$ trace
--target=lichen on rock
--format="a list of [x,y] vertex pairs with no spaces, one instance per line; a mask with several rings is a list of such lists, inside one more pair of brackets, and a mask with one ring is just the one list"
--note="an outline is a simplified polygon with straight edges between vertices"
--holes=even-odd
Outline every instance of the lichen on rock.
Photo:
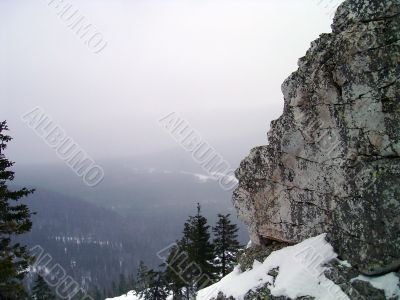
[[400,267],[400,0],[347,0],[338,8],[332,27],[332,33],[321,35],[298,63],[299,67],[282,85],[284,97],[284,111],[280,118],[272,122],[267,145],[254,148],[235,172],[240,184],[233,194],[233,201],[239,216],[248,226],[253,244],[260,245],[275,241],[291,244],[327,232],[330,241],[341,258],[348,261],[363,274],[374,275],[396,270]]

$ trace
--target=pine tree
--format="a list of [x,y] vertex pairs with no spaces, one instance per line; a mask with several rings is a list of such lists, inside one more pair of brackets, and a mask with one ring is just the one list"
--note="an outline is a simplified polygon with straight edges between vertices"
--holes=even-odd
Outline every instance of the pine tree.
[[[93,288],[93,292],[94,298],[96,300],[103,300],[105,297],[100,289],[96,284]],[[81,299],[84,297],[73,297],[77,299]]]
[[112,281],[111,288],[111,292],[112,296],[119,296],[118,293],[118,289],[116,284],[115,281]]
[[182,243],[177,241],[177,245],[172,248],[169,253],[166,263],[165,277],[173,296],[174,300],[183,300],[183,289],[187,286],[185,278],[185,268],[188,263],[188,257],[187,253],[182,251]]
[[149,270],[147,266],[145,265],[143,261],[140,261],[137,273],[137,280],[136,287],[135,289],[138,294],[140,294],[146,290],[148,288],[149,284]]
[[32,295],[34,300],[55,300],[56,298],[42,276],[38,275],[34,286],[32,290]]
[[29,265],[33,259],[29,254],[27,248],[19,243],[12,243],[13,237],[30,231],[32,224],[30,219],[31,213],[26,205],[17,203],[19,199],[32,193],[34,191],[24,188],[14,191],[9,190],[6,182],[14,180],[14,173],[8,169],[15,164],[7,159],[3,153],[7,146],[7,144],[12,138],[5,133],[8,129],[6,121],[0,123],[0,271],[0,299],[18,299],[20,293],[25,292],[21,282],[25,276]]
[[148,283],[148,287],[139,295],[145,300],[166,300],[169,294],[169,293],[166,281],[163,273],[158,271],[150,270],[147,273]]
[[119,279],[118,290],[118,294],[120,295],[125,294],[129,291],[128,288],[125,276],[124,274],[120,274]]
[[230,218],[230,214],[224,215],[218,214],[218,219],[217,223],[215,227],[213,227],[215,253],[217,257],[219,274],[223,277],[233,270],[236,258],[241,246],[237,239],[238,235],[237,236],[238,229],[236,224],[232,224]]
[[[79,290],[73,297],[72,299],[84,299],[86,292],[85,293],[81,290]],[[60,289],[61,290],[65,288],[66,288],[66,286],[65,284],[61,284],[61,285],[56,287],[56,289]],[[90,289],[90,293],[87,294],[89,295],[93,295],[93,289]],[[60,300],[60,298],[59,297],[55,297],[54,300]],[[99,300],[95,298],[94,298],[94,300]],[[101,300],[105,299],[103,298],[104,299],[99,299]],[[64,295],[63,298],[65,297]]]
[[141,299],[148,300],[165,300],[169,294],[169,290],[167,282],[163,272],[150,269],[141,261],[138,268],[137,282],[137,286],[136,290],[137,294]]
[[191,280],[196,292],[199,288],[203,288],[211,284],[215,277],[215,272],[216,270],[213,264],[214,256],[214,248],[210,241],[209,225],[207,225],[207,219],[201,215],[201,207],[199,203],[197,206],[197,214],[194,216],[190,216],[184,226],[184,249],[188,252],[189,261],[191,264],[192,276]]
[[136,283],[134,275],[132,273],[128,275],[128,280],[127,285],[128,291],[134,290],[136,285]]

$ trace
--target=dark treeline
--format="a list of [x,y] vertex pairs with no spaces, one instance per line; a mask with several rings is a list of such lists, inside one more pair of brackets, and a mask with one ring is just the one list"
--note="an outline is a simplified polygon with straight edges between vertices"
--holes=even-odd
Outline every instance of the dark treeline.
[[[158,255],[165,262],[156,269],[147,267],[142,261],[139,266],[136,274],[127,272],[120,274],[107,286],[100,284],[89,284],[87,291],[79,288],[71,299],[81,299],[88,295],[97,300],[121,295],[133,290],[141,297],[146,300],[166,299],[167,295],[173,295],[175,299],[190,299],[200,289],[212,284],[232,270],[240,247],[237,234],[238,230],[237,225],[231,222],[229,214],[219,214],[215,226],[211,228],[206,217],[202,215],[200,204],[197,205],[197,214],[188,218],[183,227],[182,238],[164,251],[165,255]],[[7,186],[14,180],[14,172],[10,170],[14,163],[9,161],[4,154],[7,144],[12,138],[5,133],[8,129],[6,122],[0,122],[0,271],[0,300],[40,300],[61,299],[60,292],[68,290],[68,282],[61,281],[57,286],[49,283],[60,274],[51,274],[45,267],[41,268],[33,255],[18,237],[29,232],[32,227],[32,213],[29,208],[21,199],[34,192],[34,190],[25,188],[11,189]],[[87,255],[97,255],[91,252]],[[136,267],[132,264],[132,270]],[[59,220],[64,216],[60,215]]]
[[[182,238],[157,255],[165,261],[156,269],[150,268],[140,261],[136,274],[121,274],[111,282],[111,288],[101,287],[96,285],[91,287],[88,294],[96,300],[103,300],[108,297],[113,297],[122,295],[132,291],[145,300],[165,300],[169,295],[173,294],[173,299],[180,300],[192,299],[198,290],[214,283],[233,270],[241,246],[237,239],[237,225],[231,223],[229,214],[225,215],[219,214],[217,222],[212,229],[205,217],[201,213],[201,208],[198,204],[196,215],[188,218],[183,227]],[[48,287],[42,276],[38,275],[31,293],[33,300],[40,299],[46,300],[58,299],[55,292]],[[77,294],[73,299],[81,299],[82,294]]]
[[117,280],[112,282],[111,290],[96,288],[91,293],[96,300],[122,295],[132,291],[145,300],[164,300],[171,294],[175,300],[183,300],[192,299],[198,290],[206,287],[214,283],[233,270],[241,246],[237,239],[237,225],[232,223],[229,214],[224,215],[219,214],[215,226],[211,228],[207,220],[201,213],[201,208],[198,203],[197,214],[188,218],[183,227],[182,238],[174,243],[166,249],[158,253],[159,257],[165,261],[156,269],[150,268],[141,260],[135,276],[121,274]]
[[169,294],[173,294],[173,299],[180,300],[192,299],[197,291],[214,283],[233,270],[233,268],[236,263],[236,259],[241,247],[237,239],[237,233],[238,229],[236,225],[231,223],[229,214],[225,215],[219,214],[217,224],[212,228],[213,238],[211,240],[211,231],[206,219],[201,213],[201,208],[198,204],[196,216],[190,216],[184,225],[183,234],[182,238],[168,248],[165,261],[158,270],[149,269],[142,262],[138,270],[136,286],[135,292],[145,300],[165,300]]
[[26,246],[22,245],[14,240],[15,237],[30,231],[32,226],[31,217],[32,214],[27,205],[21,204],[19,200],[35,191],[24,188],[17,190],[10,190],[6,184],[14,179],[14,173],[10,169],[14,164],[5,157],[4,151],[7,147],[7,144],[12,138],[6,134],[8,130],[7,123],[4,121],[0,123],[0,300],[17,299],[23,299],[28,296],[23,285],[23,279],[28,272],[28,268],[33,261]]

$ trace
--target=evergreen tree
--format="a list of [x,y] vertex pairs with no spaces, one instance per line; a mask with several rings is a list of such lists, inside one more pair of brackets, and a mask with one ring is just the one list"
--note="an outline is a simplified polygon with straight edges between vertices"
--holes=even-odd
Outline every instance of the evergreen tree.
[[[72,299],[76,300],[81,299],[85,297],[86,293],[85,294],[82,290],[79,290],[73,297]],[[91,289],[90,292],[87,293],[89,295],[93,295],[94,293],[93,294],[93,289]],[[65,287],[65,285],[63,284],[59,287],[63,287],[60,289],[64,289]],[[54,299],[60,300],[60,297],[55,297]],[[94,300],[99,300],[95,298]],[[58,286],[57,288],[59,288]],[[101,300],[103,300],[102,298]]]
[[108,291],[104,286],[103,289],[103,294],[106,299],[108,296],[110,296],[109,292]]
[[32,295],[34,300],[55,300],[56,298],[44,279],[41,275],[38,275],[34,286],[32,290]]
[[[104,300],[105,296],[97,285],[95,285],[93,289],[93,293],[94,297],[95,300]],[[77,299],[82,299],[82,297],[74,297]]]
[[166,281],[163,273],[158,271],[150,270],[149,270],[147,274],[148,282],[148,287],[139,295],[145,300],[166,300],[169,294],[169,293]]
[[184,231],[183,248],[187,251],[190,263],[190,268],[192,272],[190,280],[196,292],[199,288],[203,288],[211,284],[215,277],[215,272],[216,270],[213,264],[214,256],[214,248],[210,241],[209,225],[207,225],[207,219],[201,215],[201,207],[199,203],[197,206],[197,214],[194,216],[190,216],[186,223],[184,225]]
[[121,296],[119,295],[118,294],[118,289],[116,284],[114,280],[113,282],[112,280],[111,291],[112,296]]
[[237,239],[238,235],[237,236],[238,229],[236,224],[232,224],[230,220],[230,214],[224,215],[218,214],[218,219],[217,223],[215,227],[213,227],[214,239],[215,254],[217,257],[217,262],[219,274],[223,277],[233,270],[238,252],[241,246]]
[[128,288],[126,279],[124,274],[120,274],[119,279],[118,290],[118,294],[121,295],[125,294],[129,291]]
[[128,280],[127,285],[128,291],[134,290],[136,285],[136,282],[133,274],[129,274],[128,276]]
[[187,253],[182,251],[182,243],[177,241],[177,245],[172,248],[169,253],[166,263],[165,277],[169,285],[169,289],[171,290],[174,300],[183,300],[183,291],[186,286],[187,288],[184,271],[188,263],[188,257]]
[[139,297],[145,300],[165,300],[169,294],[169,290],[167,282],[166,284],[166,279],[163,272],[157,271],[150,269],[141,261],[138,270],[137,281],[137,285],[136,292]]
[[30,194],[34,191],[25,188],[14,191],[9,190],[6,182],[14,180],[14,173],[8,169],[15,163],[9,161],[3,153],[7,146],[7,144],[12,138],[5,133],[8,129],[6,122],[0,122],[0,299],[23,299],[19,295],[24,292],[23,286],[21,282],[25,276],[29,265],[33,259],[29,254],[26,247],[18,243],[13,243],[11,239],[16,236],[30,231],[32,224],[30,219],[31,213],[26,205],[17,203],[19,199]]
[[145,265],[143,261],[140,261],[140,262],[137,273],[137,278],[136,289],[135,287],[136,292],[140,294],[146,290],[148,288],[149,284],[149,270],[147,266]]

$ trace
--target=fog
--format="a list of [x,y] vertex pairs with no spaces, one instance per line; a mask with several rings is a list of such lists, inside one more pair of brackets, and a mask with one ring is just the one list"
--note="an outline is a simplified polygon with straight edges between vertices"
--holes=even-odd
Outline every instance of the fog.
[[304,55],[310,44],[321,32],[329,32],[331,20],[330,8],[316,0],[249,0],[179,1],[131,0],[63,1],[71,6],[101,33],[105,47],[95,54],[58,14],[57,1],[45,0],[1,0],[0,5],[0,119],[8,121],[14,141],[9,145],[7,156],[21,164],[59,161],[55,153],[21,119],[21,115],[39,106],[94,158],[115,158],[161,151],[179,146],[159,125],[156,121],[171,112],[177,112],[184,118],[207,140],[216,147],[234,148],[245,155],[252,146],[266,143],[266,134],[270,121],[278,117],[282,110],[283,100],[280,88],[282,81],[297,69],[297,59]]

